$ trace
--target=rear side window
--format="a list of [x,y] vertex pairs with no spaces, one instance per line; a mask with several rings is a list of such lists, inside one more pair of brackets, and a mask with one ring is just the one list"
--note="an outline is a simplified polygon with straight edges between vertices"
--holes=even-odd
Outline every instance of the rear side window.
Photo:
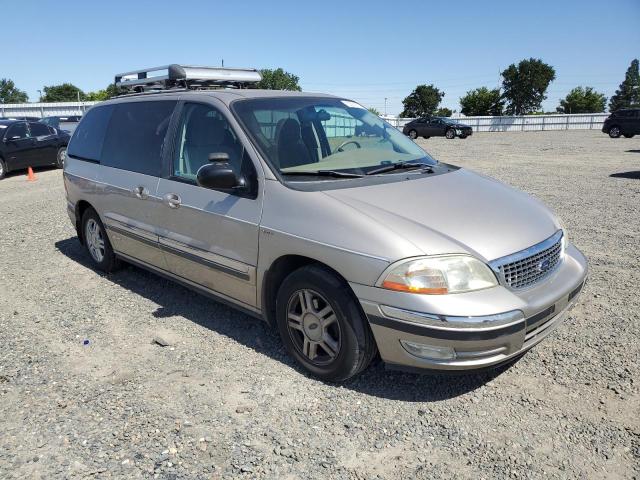
[[69,143],[67,152],[70,157],[99,162],[107,127],[113,111],[113,105],[105,105],[91,108],[86,114],[81,122],[75,130],[72,138]]
[[117,104],[114,109],[102,150],[101,164],[107,166],[136,172],[154,176],[160,176],[162,167],[162,148],[176,101],[148,101]]
[[30,123],[29,126],[31,134],[31,136],[36,137],[47,136],[52,134],[49,129],[50,128],[45,125],[41,123]]

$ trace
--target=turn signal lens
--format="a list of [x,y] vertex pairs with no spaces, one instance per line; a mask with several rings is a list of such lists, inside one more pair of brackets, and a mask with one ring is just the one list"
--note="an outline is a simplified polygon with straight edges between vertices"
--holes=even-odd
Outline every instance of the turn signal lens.
[[493,287],[498,284],[495,276],[486,264],[470,256],[463,255],[430,257],[406,261],[393,267],[384,274],[380,286],[387,289],[412,293],[436,295],[465,292]]

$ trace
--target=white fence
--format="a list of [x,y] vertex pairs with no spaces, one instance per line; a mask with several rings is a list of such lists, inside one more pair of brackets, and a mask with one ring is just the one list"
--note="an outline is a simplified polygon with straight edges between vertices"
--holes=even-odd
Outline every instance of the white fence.
[[15,104],[0,104],[0,116],[5,118],[27,116],[40,117],[55,116],[81,115],[93,105],[98,102],[62,102],[58,103],[37,103]]
[[[528,131],[564,130],[583,129],[601,129],[603,123],[609,114],[603,113],[596,113],[592,114],[562,114],[515,116],[499,116],[459,117],[454,120],[471,126],[475,132],[495,132]],[[394,126],[400,129],[413,119],[394,117],[382,117]]]
[[[594,114],[562,114],[515,116],[497,116],[461,117],[455,119],[461,122],[471,126],[475,132],[537,131],[556,130],[591,129],[600,129],[608,113],[596,113]],[[0,104],[0,117],[25,116],[43,117],[53,115],[81,115],[89,108],[97,102],[65,102],[62,103]],[[400,129],[412,119],[388,116],[383,118],[396,127]]]

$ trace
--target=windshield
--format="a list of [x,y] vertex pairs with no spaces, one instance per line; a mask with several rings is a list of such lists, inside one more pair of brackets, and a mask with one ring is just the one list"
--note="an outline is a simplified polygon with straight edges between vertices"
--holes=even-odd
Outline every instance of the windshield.
[[311,176],[328,171],[363,175],[382,166],[408,162],[421,164],[436,165],[436,161],[399,131],[355,102],[330,98],[286,97],[243,100],[234,102],[232,108],[238,116],[256,145],[272,166],[282,175],[307,173]]

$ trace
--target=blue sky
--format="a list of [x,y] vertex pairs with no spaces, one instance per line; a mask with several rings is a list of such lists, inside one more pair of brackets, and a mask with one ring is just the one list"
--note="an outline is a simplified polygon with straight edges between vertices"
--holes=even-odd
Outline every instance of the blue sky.
[[383,112],[386,96],[388,114],[400,113],[402,100],[419,83],[432,83],[446,92],[442,105],[459,110],[458,100],[467,90],[482,86],[497,87],[501,70],[522,58],[537,57],[556,67],[556,79],[550,86],[544,108],[552,111],[571,88],[578,85],[592,86],[610,96],[621,82],[631,59],[640,57],[640,0],[594,1],[477,1],[457,0],[453,2],[333,1],[229,1],[221,2],[194,0],[181,2],[145,1],[76,1],[22,0],[10,2],[10,16],[3,16],[0,78],[9,77],[35,101],[42,86],[70,81],[86,91],[103,88],[121,71],[172,63],[218,65],[223,57],[226,66],[269,68],[281,67],[300,76],[302,89],[346,96]]

